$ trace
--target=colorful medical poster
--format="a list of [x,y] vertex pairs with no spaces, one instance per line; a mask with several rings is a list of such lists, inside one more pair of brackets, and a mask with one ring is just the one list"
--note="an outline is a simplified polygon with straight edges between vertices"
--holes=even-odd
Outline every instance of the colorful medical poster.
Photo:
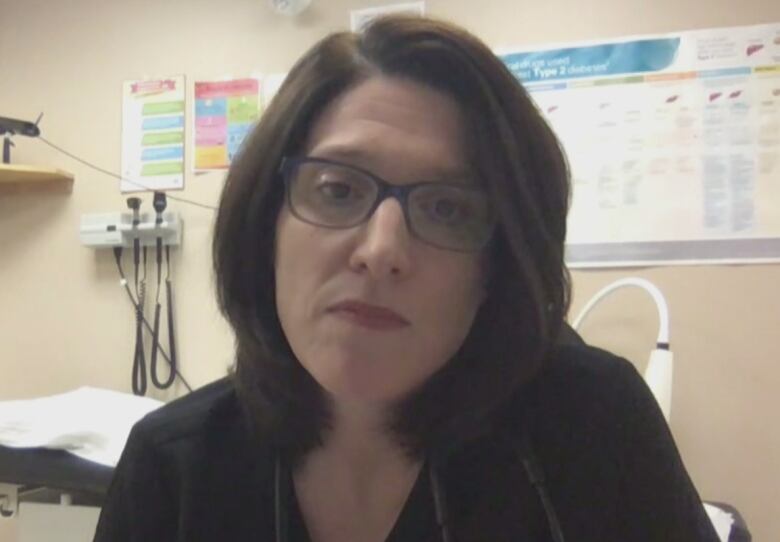
[[780,23],[640,37],[502,53],[501,58],[516,77],[521,80],[563,144],[572,172],[573,198],[568,222],[567,261],[572,267],[662,264],[780,262]]
[[203,82],[196,82],[194,90],[195,103],[194,107],[195,129],[195,170],[227,169],[239,150],[245,138],[249,133],[261,114],[261,85],[259,79],[247,78],[223,81]]
[[183,75],[163,79],[127,81],[123,84],[122,143],[120,191],[125,192],[176,189],[184,189],[185,82]]

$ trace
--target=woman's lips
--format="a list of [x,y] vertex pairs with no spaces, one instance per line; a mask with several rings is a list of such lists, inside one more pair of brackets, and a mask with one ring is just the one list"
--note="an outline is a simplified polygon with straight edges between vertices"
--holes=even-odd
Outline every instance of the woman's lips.
[[380,330],[388,330],[406,327],[410,324],[408,320],[392,310],[387,308],[358,301],[352,300],[348,300],[335,304],[329,308],[328,312],[338,317],[366,328]]

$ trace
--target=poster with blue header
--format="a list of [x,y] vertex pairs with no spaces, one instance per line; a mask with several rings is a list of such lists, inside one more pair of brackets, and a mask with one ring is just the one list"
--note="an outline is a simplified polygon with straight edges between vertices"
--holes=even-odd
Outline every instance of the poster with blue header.
[[753,26],[704,30],[498,52],[508,69],[522,82],[562,143],[570,163],[573,193],[567,235],[567,261],[570,267],[605,267],[646,265],[780,262],[780,36],[780,23]]

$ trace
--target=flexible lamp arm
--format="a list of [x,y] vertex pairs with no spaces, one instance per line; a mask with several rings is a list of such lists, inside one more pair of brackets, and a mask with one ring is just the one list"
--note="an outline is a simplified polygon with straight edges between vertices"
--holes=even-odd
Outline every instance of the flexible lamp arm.
[[665,419],[669,422],[671,410],[671,401],[673,377],[673,355],[670,349],[669,340],[669,314],[666,302],[659,289],[649,281],[639,278],[627,278],[616,281],[604,288],[589,301],[573,323],[573,328],[577,330],[585,317],[599,301],[612,292],[623,287],[638,287],[646,291],[653,297],[658,310],[660,323],[656,347],[651,353],[646,369],[643,376],[660,407]]
[[655,302],[659,316],[659,331],[657,341],[657,347],[668,349],[669,345],[669,313],[666,301],[659,289],[648,280],[640,278],[626,278],[617,281],[605,287],[594,296],[585,306],[578,315],[573,324],[573,328],[577,330],[586,316],[598,302],[615,290],[626,287],[637,287],[644,290],[650,294]]

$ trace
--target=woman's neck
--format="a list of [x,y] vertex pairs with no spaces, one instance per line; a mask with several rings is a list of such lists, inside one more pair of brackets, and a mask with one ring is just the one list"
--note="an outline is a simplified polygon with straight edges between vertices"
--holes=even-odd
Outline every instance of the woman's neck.
[[314,542],[326,542],[330,540],[384,540],[398,517],[419,473],[421,462],[410,457],[386,430],[387,409],[380,406],[340,402],[332,409],[331,428],[325,433],[323,445],[309,453],[293,474],[295,489],[307,525]]

